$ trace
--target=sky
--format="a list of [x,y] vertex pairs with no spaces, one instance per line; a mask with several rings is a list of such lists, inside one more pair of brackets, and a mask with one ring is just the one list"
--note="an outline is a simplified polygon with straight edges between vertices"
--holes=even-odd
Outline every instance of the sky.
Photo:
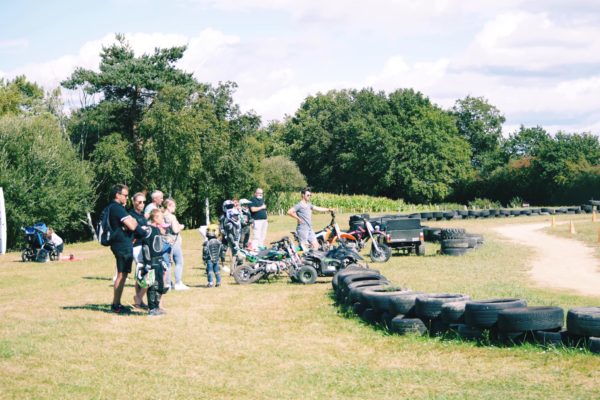
[[[262,117],[263,123],[293,115],[306,97],[331,90],[368,87],[389,92],[403,88],[417,89],[444,109],[450,109],[457,100],[468,96],[483,97],[505,114],[504,134],[514,133],[520,126],[541,126],[551,133],[559,131],[600,133],[600,2],[591,0],[545,1],[515,0],[369,0],[103,0],[5,1],[0,1],[0,77],[10,79],[22,74],[49,90],[57,86],[78,67],[97,69],[102,46],[114,42],[115,33],[123,33],[138,55],[153,52],[154,48],[187,45],[187,50],[177,67],[192,73],[201,82],[235,81],[239,86],[234,98],[244,112],[252,110]],[[66,107],[80,107],[79,94],[66,92],[64,96]]]

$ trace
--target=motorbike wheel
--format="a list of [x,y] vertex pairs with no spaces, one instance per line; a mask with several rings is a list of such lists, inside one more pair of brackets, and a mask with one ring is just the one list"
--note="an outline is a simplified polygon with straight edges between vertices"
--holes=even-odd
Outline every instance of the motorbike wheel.
[[233,273],[234,280],[239,284],[242,285],[254,283],[264,275],[264,272],[256,272],[252,266],[248,265],[242,265],[235,269]]
[[380,263],[387,262],[391,256],[392,253],[392,249],[387,245],[382,243],[378,243],[379,251],[377,251],[373,245],[371,246],[370,257],[373,262],[378,262]]
[[310,265],[303,265],[299,270],[297,274],[298,282],[304,284],[313,284],[316,282],[317,276],[317,272],[315,268]]

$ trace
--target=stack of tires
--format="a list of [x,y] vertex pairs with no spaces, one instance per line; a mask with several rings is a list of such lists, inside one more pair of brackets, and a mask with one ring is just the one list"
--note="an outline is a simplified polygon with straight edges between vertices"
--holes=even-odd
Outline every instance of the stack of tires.
[[454,256],[463,255],[470,251],[475,249],[482,245],[484,241],[482,235],[472,234],[467,234],[464,228],[444,228],[440,230],[439,236],[440,234],[441,253]]
[[397,334],[412,334],[437,336],[446,334],[464,339],[508,345],[530,342],[545,346],[570,346],[585,347],[594,353],[600,353],[600,307],[586,307],[570,309],[567,314],[567,330],[563,329],[564,313],[560,307],[536,307],[528,306],[526,300],[515,298],[502,298],[472,301],[469,295],[445,293],[425,293],[394,285],[378,271],[356,266],[343,269],[335,275],[332,282],[336,301],[345,312],[357,315],[367,323],[378,326]]

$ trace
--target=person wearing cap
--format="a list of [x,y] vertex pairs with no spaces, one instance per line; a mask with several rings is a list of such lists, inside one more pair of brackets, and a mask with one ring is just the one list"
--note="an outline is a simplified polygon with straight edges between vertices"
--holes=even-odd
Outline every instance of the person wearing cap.
[[250,200],[250,210],[253,221],[252,226],[252,239],[253,247],[256,249],[264,245],[268,228],[267,211],[266,212],[267,207],[264,201],[264,192],[262,188],[257,188],[253,196]]

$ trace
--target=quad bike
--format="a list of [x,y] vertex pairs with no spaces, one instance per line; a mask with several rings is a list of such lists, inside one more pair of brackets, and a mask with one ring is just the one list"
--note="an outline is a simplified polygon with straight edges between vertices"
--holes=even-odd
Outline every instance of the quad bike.
[[268,279],[272,276],[279,276],[285,272],[290,274],[293,269],[301,265],[301,260],[293,244],[287,236],[277,241],[271,243],[272,247],[261,251],[257,253],[252,253],[246,250],[240,250],[240,253],[244,255],[246,263],[239,266],[233,271],[233,277],[238,284],[248,284],[256,282],[261,279]]
[[304,284],[314,284],[318,276],[333,276],[336,272],[349,266],[355,264],[363,259],[355,250],[340,242],[339,246],[333,248],[326,252],[318,250],[310,250],[304,254],[303,260],[302,264],[294,266],[294,270],[290,275],[292,280]]

